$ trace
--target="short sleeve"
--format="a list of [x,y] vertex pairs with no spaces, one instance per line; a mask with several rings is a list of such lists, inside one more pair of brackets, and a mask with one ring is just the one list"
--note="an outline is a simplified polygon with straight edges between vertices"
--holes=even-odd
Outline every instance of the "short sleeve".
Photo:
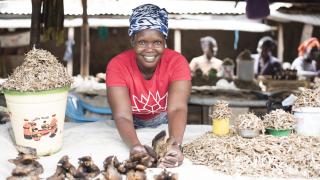
[[173,64],[172,72],[170,81],[185,80],[191,80],[191,74],[189,65],[186,59],[181,55],[176,58],[174,63]]
[[118,61],[118,59],[115,59],[115,58],[111,60],[107,66],[106,71],[106,85],[107,87],[118,86],[126,86],[125,76],[124,73],[124,69],[125,69]]

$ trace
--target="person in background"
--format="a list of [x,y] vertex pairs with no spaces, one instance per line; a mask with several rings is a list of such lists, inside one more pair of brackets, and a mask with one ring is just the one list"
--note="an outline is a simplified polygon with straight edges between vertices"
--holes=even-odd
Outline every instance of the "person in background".
[[281,64],[277,58],[272,55],[272,50],[276,48],[276,44],[274,40],[270,37],[269,36],[265,36],[260,39],[257,46],[257,54],[253,54],[251,55],[254,60],[254,72],[255,76],[262,75],[274,75],[280,72],[282,68]]
[[292,62],[291,69],[296,69],[297,71],[297,75],[308,79],[312,79],[316,76],[320,76],[320,71],[316,69],[317,65],[316,59],[319,52],[320,46],[320,44],[317,38],[309,38],[300,44],[298,48],[298,52],[299,56]]
[[203,73],[203,75],[208,76],[211,69],[215,69],[218,74],[221,68],[222,62],[221,60],[216,58],[215,56],[217,55],[218,47],[216,40],[212,37],[208,36],[204,37],[203,36],[200,40],[201,46],[203,53],[203,55],[196,57],[192,59],[189,65],[192,73],[192,76],[194,76],[197,69],[201,69]]
[[187,119],[187,104],[191,89],[191,75],[188,62],[181,54],[170,49],[166,48],[166,40],[168,36],[168,15],[166,10],[152,4],[145,4],[135,8],[129,20],[130,24],[128,33],[131,40],[132,49],[122,52],[111,60],[107,66],[106,71],[106,75],[107,97],[112,110],[116,126],[123,141],[129,146],[131,155],[138,153],[147,153],[146,149],[141,143],[136,132],[136,128],[155,127],[159,125],[168,123],[168,127],[169,137],[174,138],[176,142],[169,149],[159,167],[175,167],[181,165],[184,159],[181,148]]

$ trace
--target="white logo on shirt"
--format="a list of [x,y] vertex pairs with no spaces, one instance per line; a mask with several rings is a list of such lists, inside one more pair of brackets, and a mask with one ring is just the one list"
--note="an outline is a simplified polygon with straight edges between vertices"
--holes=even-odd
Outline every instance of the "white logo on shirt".
[[[153,114],[162,112],[166,111],[167,107],[167,102],[168,92],[162,97],[160,97],[160,95],[158,91],[153,96],[152,92],[149,91],[148,97],[146,97],[143,95],[142,94],[140,98],[134,95],[132,95],[133,103],[134,103],[132,107],[132,112],[134,112],[134,114]],[[162,103],[163,105],[163,106],[161,105]]]

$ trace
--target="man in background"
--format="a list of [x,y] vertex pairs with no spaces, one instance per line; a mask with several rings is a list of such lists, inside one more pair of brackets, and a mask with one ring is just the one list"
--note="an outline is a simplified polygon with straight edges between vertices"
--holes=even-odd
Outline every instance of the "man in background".
[[218,47],[216,40],[213,37],[209,36],[205,36],[207,37],[202,37],[200,40],[201,46],[203,53],[203,55],[196,57],[192,59],[189,65],[191,70],[192,76],[195,76],[195,73],[197,69],[200,69],[202,71],[203,75],[208,76],[210,71],[210,70],[214,69],[218,74],[221,68],[222,62],[221,60],[216,58],[215,56],[217,55]]

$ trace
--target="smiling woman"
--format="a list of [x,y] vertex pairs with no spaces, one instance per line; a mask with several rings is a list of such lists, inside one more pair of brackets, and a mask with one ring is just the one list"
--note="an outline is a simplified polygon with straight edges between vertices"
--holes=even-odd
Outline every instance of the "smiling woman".
[[168,15],[166,10],[152,4],[144,4],[134,9],[130,19],[130,24],[128,33],[131,39],[132,49],[123,52],[112,59],[109,63],[106,70],[106,83],[109,103],[111,107],[118,131],[125,143],[129,146],[131,155],[138,153],[147,153],[147,149],[140,143],[135,128],[156,127],[162,124],[168,124],[169,135],[175,141],[159,164],[160,167],[174,167],[182,164],[183,159],[183,155],[179,147],[182,142],[186,124],[187,116],[187,104],[190,93],[191,85],[191,75],[187,60],[179,53],[165,47],[168,34]]

